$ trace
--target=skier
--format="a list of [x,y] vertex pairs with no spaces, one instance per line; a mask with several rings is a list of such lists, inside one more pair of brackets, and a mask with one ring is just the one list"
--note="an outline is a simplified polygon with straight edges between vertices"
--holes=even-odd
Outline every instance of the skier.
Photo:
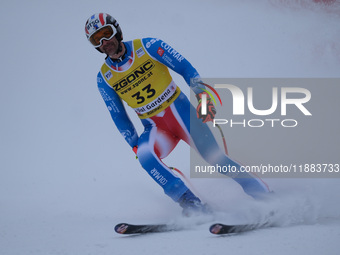
[[[187,186],[182,180],[175,175],[172,171],[162,160],[172,151],[179,141],[183,140],[195,149],[209,164],[230,165],[240,168],[240,165],[228,157],[220,148],[206,123],[213,120],[216,113],[214,106],[209,97],[207,101],[207,115],[200,115],[201,104],[195,109],[173,80],[169,72],[169,68],[181,75],[189,86],[191,79],[200,79],[199,75],[195,68],[180,54],[168,44],[160,39],[150,38],[136,39],[132,41],[123,41],[123,36],[121,28],[117,21],[111,16],[105,13],[98,13],[91,16],[86,22],[85,31],[88,40],[98,51],[107,55],[97,77],[98,88],[104,100],[114,122],[120,132],[135,153],[141,165],[146,171],[164,190],[165,194],[169,196],[183,208],[183,213],[187,215],[193,212],[203,213],[211,211]],[[247,194],[256,198],[260,194],[269,193],[269,188],[262,180],[244,172],[242,178],[234,178],[242,187]],[[144,127],[144,131],[139,137],[125,109],[122,100],[132,107],[139,117]],[[198,82],[190,86],[199,101],[203,94]],[[190,114],[195,117],[197,112],[198,118],[190,119]],[[194,125],[195,129],[190,132],[190,125]]]

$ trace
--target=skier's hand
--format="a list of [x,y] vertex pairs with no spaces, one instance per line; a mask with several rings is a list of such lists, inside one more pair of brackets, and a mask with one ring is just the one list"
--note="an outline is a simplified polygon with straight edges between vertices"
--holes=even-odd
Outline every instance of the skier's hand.
[[[196,96],[198,100],[199,103],[196,109],[198,119],[202,119],[203,123],[205,123],[213,120],[216,114],[216,110],[208,94],[204,92],[202,92]],[[202,112],[202,101],[201,99],[203,94],[206,94],[207,96],[207,114],[203,115]]]

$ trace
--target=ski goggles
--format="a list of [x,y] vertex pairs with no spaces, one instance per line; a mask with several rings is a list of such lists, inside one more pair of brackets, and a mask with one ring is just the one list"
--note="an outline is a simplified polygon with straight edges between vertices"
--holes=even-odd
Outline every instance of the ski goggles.
[[96,48],[101,46],[102,44],[102,40],[109,40],[113,38],[116,34],[117,32],[116,28],[112,25],[110,24],[105,26],[104,26],[92,34],[89,39],[90,43]]

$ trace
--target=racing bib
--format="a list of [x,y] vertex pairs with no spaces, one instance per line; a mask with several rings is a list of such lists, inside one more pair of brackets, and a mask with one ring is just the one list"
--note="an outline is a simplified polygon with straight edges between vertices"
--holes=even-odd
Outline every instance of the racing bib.
[[151,117],[159,113],[169,106],[178,96],[180,94],[180,90],[173,81],[168,69],[166,66],[151,58],[147,53],[140,39],[133,40],[133,49],[129,61],[122,66],[118,68],[109,65],[105,62],[101,69],[101,73],[108,84],[112,87],[122,100],[124,100],[129,106],[133,108],[141,119]]

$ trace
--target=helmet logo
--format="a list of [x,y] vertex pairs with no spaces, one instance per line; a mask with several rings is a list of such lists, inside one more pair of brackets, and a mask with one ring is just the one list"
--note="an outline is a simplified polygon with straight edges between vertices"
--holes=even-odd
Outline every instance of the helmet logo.
[[87,24],[87,30],[90,30],[92,28],[98,29],[98,23],[101,22],[97,19],[96,19],[92,21]]

